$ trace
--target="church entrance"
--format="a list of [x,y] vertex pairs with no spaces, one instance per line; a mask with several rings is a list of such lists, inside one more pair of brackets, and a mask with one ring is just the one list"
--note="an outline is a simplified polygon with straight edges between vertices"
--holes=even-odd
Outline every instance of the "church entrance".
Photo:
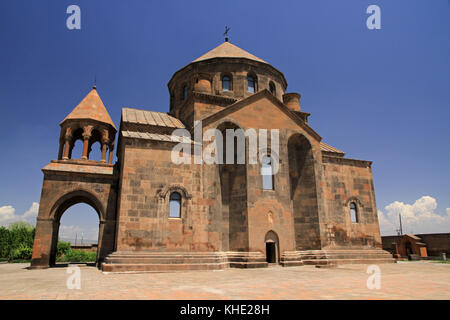
[[279,243],[277,234],[273,231],[270,231],[266,234],[265,239],[266,257],[266,261],[270,264],[275,264],[279,262]]
[[266,259],[268,263],[277,263],[276,250],[275,242],[266,242]]

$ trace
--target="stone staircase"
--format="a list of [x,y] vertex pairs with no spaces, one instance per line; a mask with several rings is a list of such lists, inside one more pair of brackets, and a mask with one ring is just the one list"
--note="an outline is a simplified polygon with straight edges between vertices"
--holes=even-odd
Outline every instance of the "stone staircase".
[[287,251],[283,253],[280,260],[280,264],[284,266],[316,265],[317,266],[334,266],[342,264],[368,264],[391,263],[395,263],[396,261],[389,252],[380,249],[368,248],[362,249],[332,249],[316,250],[294,251]]
[[267,267],[268,265],[266,258],[262,253],[258,252],[226,252],[226,254],[230,267],[239,268],[256,268]]
[[305,251],[285,251],[282,255],[280,259],[280,264],[286,267],[291,266],[314,265],[328,265],[329,262],[325,253],[321,250],[309,250]]
[[391,263],[395,263],[396,261],[390,253],[384,250],[371,248],[365,249],[355,249],[351,250],[347,249],[335,249],[331,250],[327,249],[323,250],[326,254],[327,258],[331,263],[342,264],[372,264]]
[[242,268],[250,268],[267,267],[267,263],[263,254],[255,252],[205,252],[201,253],[183,252],[114,252],[106,257],[101,266],[103,272],[168,272],[194,270],[219,270],[231,267]]
[[[203,252],[198,253],[188,252],[114,252],[106,257],[101,266],[103,272],[168,272],[194,270],[220,270],[232,267],[235,268],[264,268],[268,266],[264,254],[257,252]],[[389,252],[380,249],[366,248],[361,249],[331,249],[296,251],[284,251],[280,258],[280,264],[285,267],[293,266],[312,265],[323,267],[331,267],[343,264],[370,264],[395,263],[396,261]]]

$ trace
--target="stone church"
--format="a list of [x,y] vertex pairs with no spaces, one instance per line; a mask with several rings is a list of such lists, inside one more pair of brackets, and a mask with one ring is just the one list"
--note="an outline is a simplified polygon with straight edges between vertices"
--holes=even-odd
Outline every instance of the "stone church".
[[[300,94],[286,91],[287,83],[283,73],[270,64],[234,45],[227,40],[174,73],[168,84],[170,107],[167,113],[131,108],[123,108],[118,132],[95,87],[61,123],[58,157],[43,168],[44,177],[31,264],[31,268],[45,268],[55,264],[60,218],[70,206],[81,202],[92,206],[99,215],[99,231],[97,265],[105,272],[137,272],[222,269],[231,267],[246,268],[266,267],[275,264],[286,266],[393,262],[392,255],[382,250],[370,161],[345,158],[343,152],[323,142],[321,137],[308,123],[310,114],[301,109]],[[278,170],[274,175],[262,174],[262,163],[208,164],[189,163],[177,164],[171,160],[172,149],[181,141],[172,131],[183,128],[193,133],[197,121],[201,121],[202,130],[217,129],[222,132],[227,129],[277,129],[279,133]],[[93,145],[98,142],[101,147],[101,161],[89,159]],[[81,158],[71,154],[76,140],[81,140],[83,145]],[[186,138],[183,143],[194,149],[196,143],[203,149],[207,143]],[[118,133],[117,147],[117,162],[113,163],[116,133]],[[248,157],[249,140],[245,140],[244,157]]]

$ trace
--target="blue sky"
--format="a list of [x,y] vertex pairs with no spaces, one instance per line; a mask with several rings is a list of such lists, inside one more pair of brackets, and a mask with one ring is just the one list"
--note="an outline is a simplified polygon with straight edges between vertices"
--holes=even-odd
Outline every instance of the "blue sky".
[[[127,106],[167,112],[169,104],[167,83],[173,73],[201,55],[222,43],[225,24],[230,27],[231,42],[270,63],[284,73],[289,84],[288,92],[301,92],[302,110],[311,113],[310,124],[329,144],[343,150],[349,158],[372,160],[377,206],[386,219],[383,227],[392,234],[394,218],[398,212],[410,217],[410,231],[423,232],[450,232],[450,171],[448,166],[450,155],[450,40],[450,4],[448,0],[369,1],[357,0],[335,1],[108,1],[52,0],[46,1],[2,0],[0,4],[0,144],[2,152],[0,159],[0,223],[8,219],[32,216],[39,201],[43,175],[40,169],[57,156],[60,121],[76,106],[89,91],[96,76],[98,91],[114,122],[119,125],[121,108]],[[95,214],[84,216],[85,205],[79,205],[63,216],[63,225],[89,227],[99,222]],[[66,26],[66,9],[71,3],[81,7],[81,30],[68,30]],[[376,3],[381,9],[381,30],[369,30],[366,26],[366,7]]]

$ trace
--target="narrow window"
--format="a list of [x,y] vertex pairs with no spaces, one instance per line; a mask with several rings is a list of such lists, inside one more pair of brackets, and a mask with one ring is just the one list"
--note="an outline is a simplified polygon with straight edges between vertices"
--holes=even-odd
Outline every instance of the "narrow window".
[[175,96],[173,93],[173,91],[170,96],[170,110],[172,110],[174,102]]
[[183,86],[182,95],[182,100],[186,100],[188,95],[188,90],[187,85],[185,85]]
[[350,205],[350,209],[351,221],[352,223],[356,223],[358,222],[357,211],[357,207],[355,202],[351,202]]
[[223,76],[222,79],[222,89],[225,93],[226,92],[231,90],[231,80],[229,76]]
[[180,218],[181,216],[181,196],[178,192],[174,192],[170,194],[170,208],[169,217],[172,218]]
[[270,92],[274,95],[276,95],[276,88],[273,82],[270,82],[269,87]]
[[247,77],[248,83],[248,92],[254,93],[256,90],[256,82],[254,77],[250,76]]
[[262,174],[262,185],[264,190],[273,190],[273,173],[272,162],[271,157],[265,155],[262,159],[261,176]]

